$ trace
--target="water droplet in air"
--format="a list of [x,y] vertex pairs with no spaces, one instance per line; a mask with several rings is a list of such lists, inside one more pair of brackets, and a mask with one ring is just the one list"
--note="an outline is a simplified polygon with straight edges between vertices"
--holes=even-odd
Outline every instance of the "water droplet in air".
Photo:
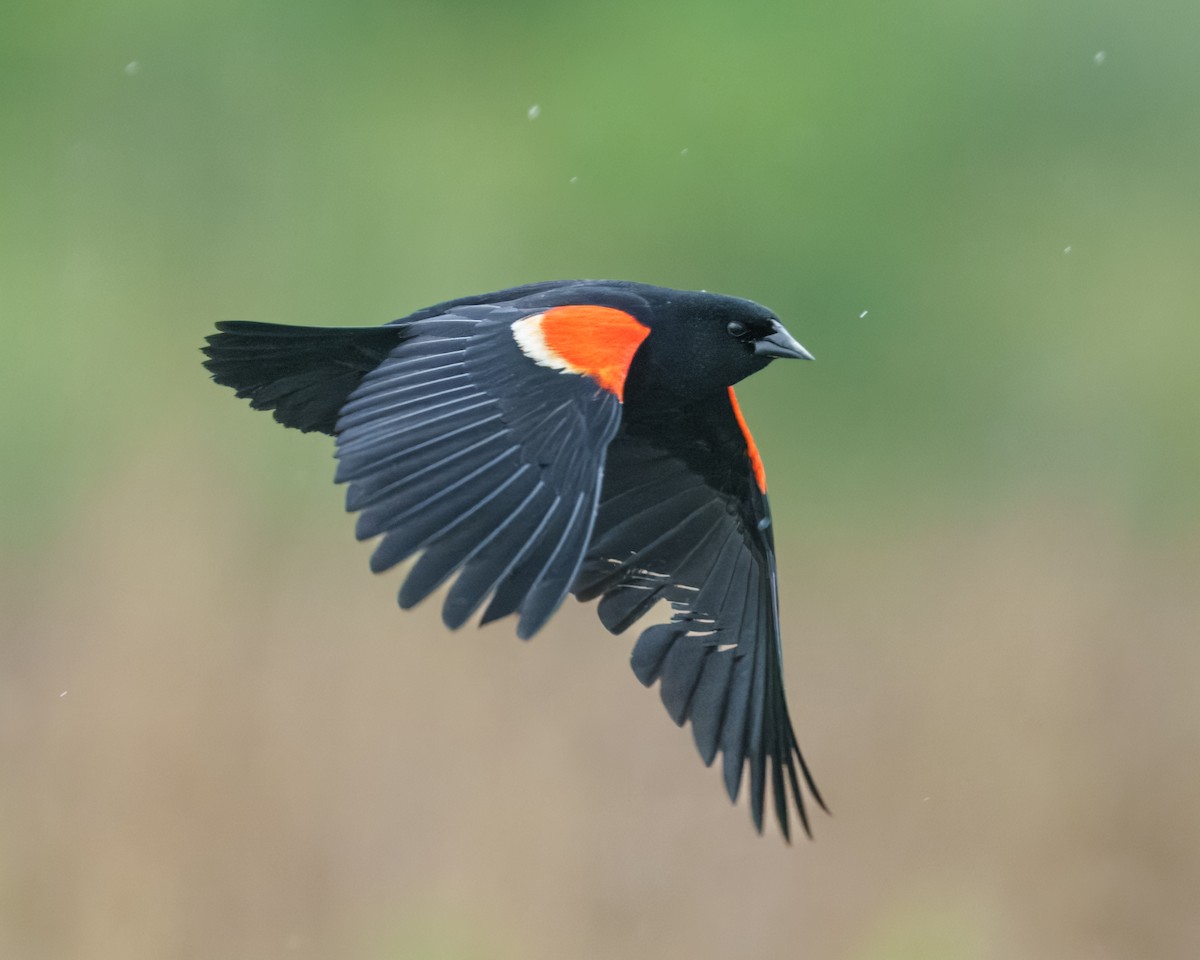
[[579,181],[577,176],[572,176],[569,180],[570,185],[571,184],[575,184]]
[[1098,66],[1103,65],[1107,58],[1106,51],[1100,50],[1095,53],[1093,57],[1093,62]]
[[540,115],[541,110],[540,105],[534,103],[527,111],[527,116],[529,120],[536,120]]
[[1068,245],[1063,248],[1063,254],[1066,255],[1070,254],[1072,251],[1072,245]]
[[868,314],[869,310],[864,310],[859,314],[859,318],[861,319],[865,318]]
[[124,70],[125,73],[130,76],[136,75],[140,70],[140,63],[137,61],[131,61],[125,65]]
[[689,150],[690,149],[685,147],[680,151],[680,155],[684,157],[688,156]]

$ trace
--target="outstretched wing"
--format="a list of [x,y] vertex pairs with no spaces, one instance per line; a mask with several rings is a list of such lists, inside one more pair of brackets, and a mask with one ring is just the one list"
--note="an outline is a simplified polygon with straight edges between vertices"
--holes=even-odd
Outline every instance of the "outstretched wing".
[[[350,395],[337,420],[337,481],[348,483],[347,509],[360,512],[356,530],[360,540],[383,535],[370,564],[378,573],[421,551],[399,592],[400,606],[410,608],[458,571],[443,608],[443,619],[451,628],[460,626],[491,596],[483,622],[519,612],[518,634],[525,639],[535,633],[561,604],[578,569],[592,532],[606,449],[618,428],[621,412],[619,393],[578,367],[554,366],[530,356],[514,332],[539,333],[542,313],[500,305],[460,305],[443,314],[404,324],[404,338]],[[576,329],[560,307],[558,331]]]
[[[766,783],[770,776],[775,812],[784,836],[790,838],[789,807],[793,802],[806,833],[809,829],[800,778],[818,804],[825,807],[796,743],[783,690],[774,546],[761,463],[731,389],[701,401],[639,417],[628,411],[609,449],[602,493],[591,545],[572,590],[582,601],[600,597],[598,615],[610,632],[622,632],[661,600],[669,601],[674,612],[671,622],[646,628],[633,648],[633,669],[647,687],[660,679],[662,701],[677,725],[691,720],[695,741],[706,765],[722,752],[725,784],[731,799],[736,800],[745,766],[749,766],[750,806],[755,825],[761,832]],[[671,430],[669,423],[687,423],[688,430]]]

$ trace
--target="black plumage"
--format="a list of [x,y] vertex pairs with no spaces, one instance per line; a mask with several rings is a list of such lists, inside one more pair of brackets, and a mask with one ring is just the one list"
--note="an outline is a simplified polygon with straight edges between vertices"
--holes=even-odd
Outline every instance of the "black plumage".
[[[665,600],[671,621],[646,628],[634,645],[631,665],[642,684],[659,682],[663,704],[677,725],[690,721],[698,749],[706,765],[721,755],[726,791],[735,800],[747,766],[752,817],[761,831],[768,779],[780,828],[789,837],[791,805],[809,831],[802,786],[824,806],[796,742],[784,697],[773,530],[760,462],[730,387],[777,357],[809,357],[768,310],[748,300],[618,281],[576,281],[535,284],[441,303],[379,328],[309,328],[241,322],[221,323],[204,348],[212,377],[289,427],[336,436],[337,481],[347,483],[347,508],[358,513],[358,538],[379,538],[370,566],[379,572],[419,553],[398,594],[401,607],[413,606],[454,576],[442,607],[446,625],[456,629],[483,607],[482,623],[517,613],[519,636],[532,637],[571,592],[584,601],[596,599],[603,626],[619,634]],[[592,337],[584,328],[595,320],[613,327]]]

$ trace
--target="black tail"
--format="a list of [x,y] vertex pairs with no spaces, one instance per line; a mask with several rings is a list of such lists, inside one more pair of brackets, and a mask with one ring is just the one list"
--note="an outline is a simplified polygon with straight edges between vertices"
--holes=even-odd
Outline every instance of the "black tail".
[[220,332],[209,336],[203,351],[208,358],[204,363],[216,382],[233,388],[238,396],[249,399],[253,409],[272,410],[276,421],[305,432],[318,431],[334,435],[338,412],[368,372],[378,366],[397,344],[406,338],[406,328],[398,325],[341,328],[305,327],[241,321],[217,323]]

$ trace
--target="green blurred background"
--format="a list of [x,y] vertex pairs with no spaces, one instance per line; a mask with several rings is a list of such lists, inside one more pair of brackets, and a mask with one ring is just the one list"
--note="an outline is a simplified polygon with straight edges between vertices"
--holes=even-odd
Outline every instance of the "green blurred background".
[[[1200,4],[1057,2],[552,4],[195,2],[10,3],[0,35],[0,905],[0,958],[559,958],[563,957],[1134,958],[1200,956],[1200,390]],[[518,644],[507,625],[447,635],[433,605],[403,616],[392,602],[398,576],[371,577],[333,484],[329,440],[287,432],[207,381],[197,348],[217,319],[321,324],[380,323],[446,297],[554,277],[619,277],[740,294],[771,305],[819,362],[775,366],[740,390],[768,466],[780,542],[787,678],[799,735],[835,815],[815,820],[815,843],[759,838],[628,668],[629,638],[612,638],[573,600],[533,644]]]

